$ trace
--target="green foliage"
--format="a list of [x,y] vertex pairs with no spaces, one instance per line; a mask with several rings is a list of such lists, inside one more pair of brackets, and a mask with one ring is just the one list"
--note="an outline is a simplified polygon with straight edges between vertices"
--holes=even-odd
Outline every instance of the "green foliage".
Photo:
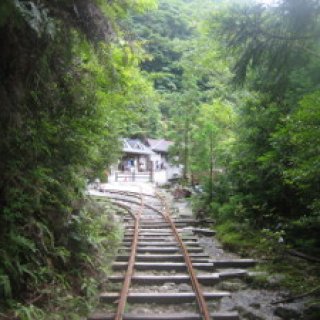
[[285,0],[274,6],[267,6],[260,3],[248,2],[241,3],[237,2],[231,3],[226,9],[222,7],[213,14],[211,26],[214,36],[218,35],[220,38],[233,53],[236,58],[233,67],[236,82],[243,83],[246,78],[251,79],[250,85],[256,90],[272,93],[272,98],[277,100],[284,97],[287,90],[297,90],[291,83],[291,74],[296,70],[302,70],[309,62],[313,58],[317,57],[317,42],[319,30],[318,18],[320,13],[319,3],[315,1],[306,2],[302,0],[295,1]]
[[[267,5],[250,1],[244,3],[237,1],[226,5],[222,2],[202,6],[196,1],[159,1],[158,10],[135,16],[129,24],[134,26],[133,38],[141,40],[145,47],[147,60],[141,63],[142,68],[150,74],[161,97],[160,106],[164,135],[176,142],[171,151],[174,160],[184,165],[184,179],[193,178],[193,182],[204,185],[212,208],[220,221],[235,219],[257,229],[268,229],[273,235],[283,231],[286,240],[302,248],[302,243],[316,245],[315,236],[318,229],[319,204],[318,139],[318,119],[319,47],[319,3],[315,1],[282,1],[275,5]],[[298,229],[301,235],[301,241],[293,239]],[[244,86],[233,87],[232,78]]]
[[[63,319],[58,314],[59,310],[67,319],[77,319],[89,309],[97,289],[99,275],[108,271],[109,259],[118,242],[118,233],[110,214],[92,204],[88,205],[84,195],[87,181],[101,175],[109,165],[117,159],[120,151],[119,137],[128,132],[127,122],[139,125],[140,115],[144,115],[151,100],[156,100],[152,86],[139,69],[140,57],[138,44],[136,53],[126,41],[116,41],[116,35],[107,32],[108,23],[95,2],[75,1],[70,12],[69,2],[25,1],[18,0],[1,2],[0,27],[0,42],[5,46],[0,55],[0,95],[2,102],[0,113],[1,152],[0,172],[0,254],[0,292],[2,309],[15,309],[16,315],[22,319],[41,319],[49,313],[52,319]],[[103,6],[113,10],[112,24],[119,29],[118,21],[123,14],[136,7],[139,12],[153,1],[128,2],[114,1]],[[87,16],[88,5],[94,13]],[[83,19],[73,17],[75,11]],[[99,43],[102,34],[105,41]]]
[[[119,238],[112,219],[99,208],[85,200],[84,192],[87,181],[103,175],[106,168],[117,159],[120,151],[119,136],[164,136],[177,142],[172,150],[173,160],[184,164],[184,177],[204,186],[207,193],[205,205],[222,226],[220,231],[226,242],[237,248],[240,243],[251,249],[256,241],[265,255],[269,255],[280,237],[302,249],[317,252],[320,214],[319,109],[319,19],[320,9],[318,1],[285,0],[274,6],[253,3],[226,5],[208,0],[160,0],[158,6],[154,0],[124,1],[46,1],[5,0],[0,3],[0,41],[4,46],[0,53],[0,96],[2,103],[0,114],[0,219],[0,295],[21,319],[42,319],[44,304],[51,310],[52,319],[62,319],[55,311],[60,309],[67,319],[77,319],[76,313],[82,313],[90,308],[90,301],[96,293],[98,272],[106,272],[107,256],[103,253],[112,251]],[[230,83],[233,77],[245,86],[236,88]],[[245,241],[250,227],[251,239]]]
[[[262,258],[264,262],[259,263],[256,268],[257,273],[263,272],[260,275],[248,278],[252,285],[258,288],[286,288],[295,293],[304,293],[315,288],[319,284],[318,269],[317,265],[308,263],[307,261],[294,259],[287,255],[283,258],[286,247],[286,243],[279,242],[279,238],[283,237],[283,231],[273,231],[266,229],[261,231],[252,229],[250,225],[246,223],[236,222],[231,220],[227,220],[222,223],[218,223],[215,227],[218,236],[225,247],[239,253],[244,256],[250,255],[251,257]],[[280,275],[278,282],[274,283],[271,282],[272,275]]]
[[259,235],[247,229],[245,224],[234,222],[229,220],[217,225],[218,237],[222,242],[225,247],[241,255],[247,256],[249,253],[253,255],[259,241]]
[[193,138],[193,167],[192,169],[193,173],[202,172],[206,177],[210,171],[214,169],[216,170],[220,167],[225,165],[225,161],[227,161],[227,152],[228,144],[232,143],[233,139],[232,134],[232,127],[234,123],[234,112],[232,106],[228,104],[229,103],[216,100],[211,104],[213,105],[205,104],[201,105],[196,119]]
[[189,38],[192,33],[192,29],[189,23],[187,14],[185,11],[185,6],[182,1],[175,1],[161,0],[157,10],[148,12],[142,15],[137,15],[133,17],[132,21],[128,21],[134,33],[132,36],[142,42],[147,53],[147,59],[141,63],[141,67],[151,75],[155,84],[155,88],[161,91],[176,91],[181,89],[181,85],[182,70],[177,63],[180,59],[182,55],[181,43]]
[[46,316],[45,312],[38,308],[33,305],[28,306],[24,305],[18,303],[15,307],[16,313],[15,311],[15,316],[22,320],[27,320],[36,319],[43,320],[47,317]]
[[0,5],[0,27],[1,27],[7,23],[7,21],[11,16],[14,10],[14,6],[12,2],[8,0],[6,1],[2,1]]
[[300,106],[287,119],[284,127],[274,134],[274,139],[275,143],[280,138],[283,142],[284,136],[289,137],[288,143],[291,150],[291,154],[289,160],[291,164],[284,172],[284,176],[287,183],[295,185],[303,194],[307,203],[314,207],[315,213],[319,213],[317,204],[312,201],[317,201],[319,181],[320,167],[319,150],[318,146],[320,142],[320,131],[319,127],[320,121],[320,91],[304,96],[300,103]]
[[36,32],[37,36],[40,37],[43,35],[47,35],[53,38],[55,32],[55,28],[54,21],[49,15],[49,10],[43,4],[39,3],[37,4],[32,1],[27,1],[29,2],[18,0],[14,0],[13,2],[15,6],[21,15],[30,27],[32,29]]

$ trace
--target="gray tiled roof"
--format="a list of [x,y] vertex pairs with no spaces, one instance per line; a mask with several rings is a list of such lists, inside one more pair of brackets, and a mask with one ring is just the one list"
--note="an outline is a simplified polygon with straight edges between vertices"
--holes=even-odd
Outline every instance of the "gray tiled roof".
[[150,148],[151,149],[156,152],[159,152],[168,153],[170,146],[174,144],[172,143],[174,142],[162,139],[147,139],[148,144]]
[[134,154],[151,155],[155,153],[149,147],[144,144],[138,139],[132,139],[124,138],[123,141],[123,152]]

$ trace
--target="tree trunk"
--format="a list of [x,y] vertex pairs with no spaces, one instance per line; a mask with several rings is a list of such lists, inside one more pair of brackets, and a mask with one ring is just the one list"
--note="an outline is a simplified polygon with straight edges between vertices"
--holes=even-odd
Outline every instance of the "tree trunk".
[[213,135],[211,131],[210,138],[210,169],[209,192],[209,199],[210,203],[212,202],[213,198],[213,166],[214,162],[213,155]]
[[187,116],[185,122],[184,142],[184,163],[183,178],[187,183],[188,181],[189,161],[189,120]]

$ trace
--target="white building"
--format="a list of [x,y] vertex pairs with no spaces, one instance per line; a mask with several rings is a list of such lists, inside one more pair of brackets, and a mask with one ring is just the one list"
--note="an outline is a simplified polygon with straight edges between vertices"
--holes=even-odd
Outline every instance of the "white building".
[[160,184],[164,184],[171,180],[181,177],[182,173],[182,168],[171,164],[168,157],[169,149],[173,144],[173,142],[162,139],[144,139],[146,140],[123,138],[123,155],[116,166],[112,167],[110,180],[122,182],[129,181],[151,181]]

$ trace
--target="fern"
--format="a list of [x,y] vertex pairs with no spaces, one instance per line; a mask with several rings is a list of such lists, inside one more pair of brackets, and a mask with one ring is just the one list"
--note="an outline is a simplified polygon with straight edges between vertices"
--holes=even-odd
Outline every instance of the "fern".
[[3,275],[0,269],[0,297],[2,293],[5,298],[11,298],[12,294],[12,290],[10,280],[8,276],[4,274]]
[[45,312],[33,305],[23,305],[19,303],[15,306],[15,316],[21,320],[43,320],[47,317]]
[[18,248],[22,251],[24,250],[33,252],[34,253],[37,251],[35,243],[31,240],[25,237],[24,236],[13,231],[12,230],[9,236],[10,242],[13,244],[11,245]]

